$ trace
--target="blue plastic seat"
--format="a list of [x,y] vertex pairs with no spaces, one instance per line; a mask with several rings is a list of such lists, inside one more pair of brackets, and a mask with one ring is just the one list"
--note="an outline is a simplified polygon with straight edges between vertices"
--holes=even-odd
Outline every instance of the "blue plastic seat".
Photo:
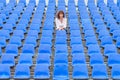
[[10,66],[8,65],[0,64],[0,79],[9,79],[11,76],[10,70]]
[[99,33],[98,38],[100,39],[105,36],[110,36],[108,31],[106,30],[100,30]]
[[6,38],[4,37],[0,37],[0,45],[1,47],[5,47],[6,45]]
[[69,79],[68,66],[63,64],[58,64],[60,65],[56,65],[54,66],[53,79],[57,80],[60,79],[61,80],[62,79],[67,80],[65,79]]
[[7,30],[0,30],[0,37],[6,37],[4,38],[9,39],[10,37],[9,31]]
[[14,36],[10,38],[10,44],[15,44],[20,47],[22,45],[21,40],[21,38],[16,36]]
[[81,39],[80,30],[71,30],[70,38],[71,37],[80,37]]
[[25,43],[26,44],[31,44],[35,46],[33,47],[37,46],[36,39],[37,41],[36,37],[32,37],[28,36],[27,38],[26,36]]
[[102,37],[101,40],[101,46],[104,47],[106,45],[113,44],[112,39],[110,36],[105,36],[107,37]]
[[93,45],[94,44],[98,44],[96,37],[87,37],[86,40],[86,46],[88,46],[92,44]]
[[65,38],[63,37],[57,37],[56,40],[55,44],[57,45],[58,44],[67,44],[67,42]]
[[74,65],[73,68],[73,74],[72,75],[73,79],[88,79],[89,78],[88,73],[88,69],[86,64],[81,64],[79,65]]
[[17,54],[18,52],[18,46],[15,44],[9,44],[6,46],[6,50],[5,53],[12,53]]
[[12,24],[12,26],[15,26],[16,24],[16,20],[13,18],[9,19],[8,20],[6,23],[8,24]]
[[50,30],[43,30],[42,32],[42,36],[47,37],[51,37],[52,39],[52,31]]
[[57,31],[56,33],[56,37],[66,37],[66,33],[65,30],[61,30],[63,31]]
[[68,45],[56,45],[55,52],[56,53],[68,53],[67,46]]
[[3,30],[7,30],[11,32],[12,32],[13,28],[13,25],[11,24],[4,24],[3,26]]
[[45,65],[41,64],[43,65],[39,64],[37,64],[34,70],[34,78],[37,79],[49,79],[50,78],[50,74],[49,71],[50,73],[49,66],[44,64]]
[[51,45],[49,44],[40,44],[38,51],[40,53],[46,53],[51,54]]
[[119,49],[120,47],[120,38],[119,36],[116,40],[116,45]]
[[13,35],[14,36],[21,37],[19,38],[24,39],[24,32],[21,30],[14,30]]
[[110,66],[110,67],[117,64],[120,64],[120,58],[119,60],[120,56],[119,54],[110,54],[108,57],[108,66]]
[[39,64],[45,64],[50,65],[50,54],[39,54],[36,60],[36,63]]
[[34,55],[35,51],[34,49],[34,45],[32,44],[24,44],[22,49],[22,53],[28,53],[32,55]]
[[105,45],[104,50],[104,55],[107,56],[110,54],[116,54],[117,53],[117,49],[115,45],[113,44],[109,45]]
[[24,3],[22,4],[26,5],[26,1],[24,0],[20,0],[19,3]]
[[5,65],[4,64],[6,65],[13,66],[15,65],[15,62],[14,55],[10,55],[4,54],[3,56],[2,54],[1,60],[1,64]]
[[90,37],[94,37],[95,35],[94,30],[86,30],[85,33],[85,38]]
[[71,44],[70,42],[71,46],[77,44],[82,44],[82,41],[80,37],[71,37]]
[[114,65],[112,67],[111,73],[111,77],[114,79],[118,79],[116,80],[120,79],[120,65],[118,64]]
[[120,36],[120,32],[119,34],[120,30],[116,30],[114,31],[113,32],[113,39],[116,40],[118,36],[119,38]]
[[24,24],[18,24],[16,28],[16,30],[23,30],[25,34],[26,30],[26,27],[28,27]]
[[65,53],[61,54],[56,54],[55,57],[54,61],[54,65],[62,64],[66,64],[67,66],[68,62],[67,54]]
[[99,45],[95,44],[91,45],[89,45],[88,48],[88,53],[89,55],[98,53],[102,53],[100,51],[100,49]]
[[36,30],[29,30],[28,33],[27,37],[28,36],[34,37],[38,38],[38,31]]
[[27,27],[28,25],[29,20],[27,19],[21,19],[19,23],[20,24],[25,24]]
[[97,64],[93,66],[92,73],[92,78],[95,79],[107,79],[108,77],[108,75],[106,65],[102,64]]
[[91,55],[90,56],[90,65],[93,66],[97,64],[104,64],[104,60],[102,55],[100,54],[93,54]]
[[32,61],[32,55],[24,54],[20,55],[20,57],[18,63],[18,64],[29,65],[27,66],[32,66],[33,62]]
[[72,50],[72,54],[75,53],[84,53],[83,45],[79,44],[81,45],[76,45],[78,44],[70,46],[72,47],[71,50]]
[[50,44],[51,45],[52,44],[52,40],[51,37],[42,37],[40,41],[40,44]]
[[37,30],[39,33],[40,29],[40,25],[38,24],[31,24],[30,29],[31,30]]
[[29,65],[18,64],[15,69],[15,71],[14,78],[17,79],[29,79],[30,77],[30,70]]
[[72,63],[73,67],[75,65],[87,64],[86,63],[85,55],[83,54],[73,54],[72,57]]

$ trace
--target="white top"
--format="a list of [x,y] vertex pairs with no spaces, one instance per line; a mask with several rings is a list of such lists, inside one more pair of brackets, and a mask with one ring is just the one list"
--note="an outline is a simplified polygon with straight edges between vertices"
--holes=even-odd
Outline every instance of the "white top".
[[57,17],[55,20],[56,27],[57,29],[61,27],[66,28],[67,26],[67,19],[65,18],[64,17],[62,23]]

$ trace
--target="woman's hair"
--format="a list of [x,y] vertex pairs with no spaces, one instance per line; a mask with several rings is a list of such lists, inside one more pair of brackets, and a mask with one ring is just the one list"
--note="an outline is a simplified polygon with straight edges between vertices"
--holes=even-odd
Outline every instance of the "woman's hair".
[[65,15],[63,11],[62,10],[57,13],[57,18],[60,19],[60,14],[63,14],[63,17],[65,17]]

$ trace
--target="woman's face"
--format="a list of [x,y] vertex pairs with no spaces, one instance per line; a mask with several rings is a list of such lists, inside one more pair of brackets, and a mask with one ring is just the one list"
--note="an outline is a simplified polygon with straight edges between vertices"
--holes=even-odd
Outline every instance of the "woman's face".
[[63,14],[61,13],[59,14],[60,18],[63,18]]

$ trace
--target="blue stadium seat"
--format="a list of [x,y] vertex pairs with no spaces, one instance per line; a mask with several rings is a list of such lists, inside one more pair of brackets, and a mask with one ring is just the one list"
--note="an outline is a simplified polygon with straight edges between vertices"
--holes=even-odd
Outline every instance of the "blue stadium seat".
[[8,24],[12,24],[12,26],[15,26],[16,24],[16,20],[13,18],[9,19],[5,22]]
[[30,70],[29,65],[18,64],[15,69],[15,71],[14,78],[17,79],[29,79],[30,77]]
[[118,64],[112,66],[111,75],[112,78],[118,80],[120,79],[120,65]]
[[49,44],[40,44],[39,48],[38,53],[46,53],[51,54],[51,45]]
[[6,45],[6,38],[4,37],[0,37],[0,45],[1,47],[5,47]]
[[34,55],[35,51],[34,46],[33,44],[24,44],[22,49],[22,53],[27,54],[27,53],[33,55]]
[[116,40],[116,47],[120,48],[120,38],[119,36]]
[[63,37],[57,37],[56,40],[55,44],[57,45],[58,44],[67,44],[67,42],[65,38]]
[[94,30],[86,30],[85,33],[85,38],[90,37],[94,37],[95,35]]
[[24,32],[21,30],[14,30],[13,35],[14,36],[21,37],[19,38],[24,39]]
[[36,60],[36,63],[39,64],[45,64],[50,65],[50,54],[39,54]]
[[68,63],[68,61],[67,54],[65,53],[61,54],[56,54],[55,57],[54,61],[54,65],[63,64],[67,65]]
[[88,69],[86,64],[82,64],[78,65],[74,65],[73,68],[73,75],[72,73],[73,79],[88,79],[89,78],[88,73]]
[[106,65],[102,64],[97,64],[93,66],[92,73],[92,78],[95,79],[107,79],[108,77],[108,75]]
[[98,37],[100,39],[105,36],[110,36],[108,31],[106,30],[100,30],[98,34],[99,34]]
[[15,56],[18,52],[18,46],[15,44],[8,44],[6,47],[6,49],[5,53],[8,53],[15,54]]
[[40,44],[48,44],[52,45],[52,38],[50,37],[41,37]]
[[100,49],[99,45],[95,44],[91,45],[89,45],[88,48],[88,54],[90,55],[94,54],[101,53],[100,50]]
[[26,0],[19,0],[19,3],[24,3],[22,4],[26,5]]
[[34,37],[28,36],[27,38],[26,36],[25,43],[26,44],[31,44],[35,46],[33,47],[37,46],[37,41],[36,37]]
[[105,45],[104,50],[104,55],[107,56],[110,54],[114,54],[112,53],[116,54],[117,53],[117,49],[115,45],[113,44],[109,45]]
[[68,45],[56,45],[55,48],[56,46],[55,51],[55,53],[68,53],[67,46]]
[[72,57],[72,64],[73,66],[76,65],[80,65],[78,64],[82,65],[80,64],[86,64],[86,62],[85,55],[83,54],[73,54]]
[[42,32],[42,36],[47,37],[51,37],[52,39],[52,31],[50,30],[43,30]]
[[31,24],[30,26],[30,30],[37,30],[39,33],[40,29],[40,25],[38,24]]
[[80,37],[81,39],[80,30],[71,30],[70,38],[71,37]]
[[4,24],[3,26],[3,30],[9,30],[7,31],[12,32],[13,28],[12,24]]
[[120,36],[120,32],[119,34],[120,30],[116,30],[114,31],[113,32],[113,39],[116,40],[118,36],[119,38]]
[[0,48],[0,55],[1,57],[2,50],[1,45]]
[[88,46],[92,44],[98,44],[96,37],[87,37],[86,40],[86,46]]
[[0,37],[6,37],[4,38],[9,39],[10,37],[9,31],[7,30],[0,30]]
[[68,66],[63,64],[58,64],[60,65],[55,65],[54,68],[53,75],[53,79],[57,80],[60,79],[65,79],[63,80],[69,79]]
[[39,64],[37,64],[34,70],[34,78],[37,79],[49,79],[50,78],[50,74],[49,71],[50,73],[49,66],[44,64],[45,65],[41,64],[43,65]]
[[34,37],[38,38],[38,31],[36,30],[29,30],[28,33],[27,37],[28,36]]
[[21,19],[19,22],[19,24],[25,24],[27,27],[28,25],[29,20],[27,19]]
[[94,54],[90,55],[90,65],[93,66],[97,64],[104,64],[104,60],[102,54]]
[[10,70],[10,66],[8,65],[6,65],[0,64],[0,79],[9,79],[11,76]]
[[108,57],[108,66],[110,66],[110,67],[116,64],[120,64],[120,55],[118,54],[110,54]]
[[101,46],[104,47],[104,46],[109,44],[113,44],[112,39],[110,36],[105,36],[107,37],[102,37],[101,40]]
[[78,44],[82,44],[82,39],[79,37],[71,37],[71,42],[70,40],[71,44],[70,42],[71,46],[74,45]]
[[19,48],[22,44],[21,41],[21,38],[16,36],[14,36],[10,38],[10,42],[8,43],[12,44],[16,44]]
[[79,44],[81,45],[76,45],[78,44],[70,46],[72,47],[71,50],[72,50],[72,54],[75,53],[84,53],[84,50],[83,45]]
[[16,30],[23,30],[25,34],[26,30],[26,27],[28,27],[24,24],[18,24],[16,28]]
[[66,33],[65,30],[61,30],[63,31],[57,31],[56,33],[56,37],[66,37]]

